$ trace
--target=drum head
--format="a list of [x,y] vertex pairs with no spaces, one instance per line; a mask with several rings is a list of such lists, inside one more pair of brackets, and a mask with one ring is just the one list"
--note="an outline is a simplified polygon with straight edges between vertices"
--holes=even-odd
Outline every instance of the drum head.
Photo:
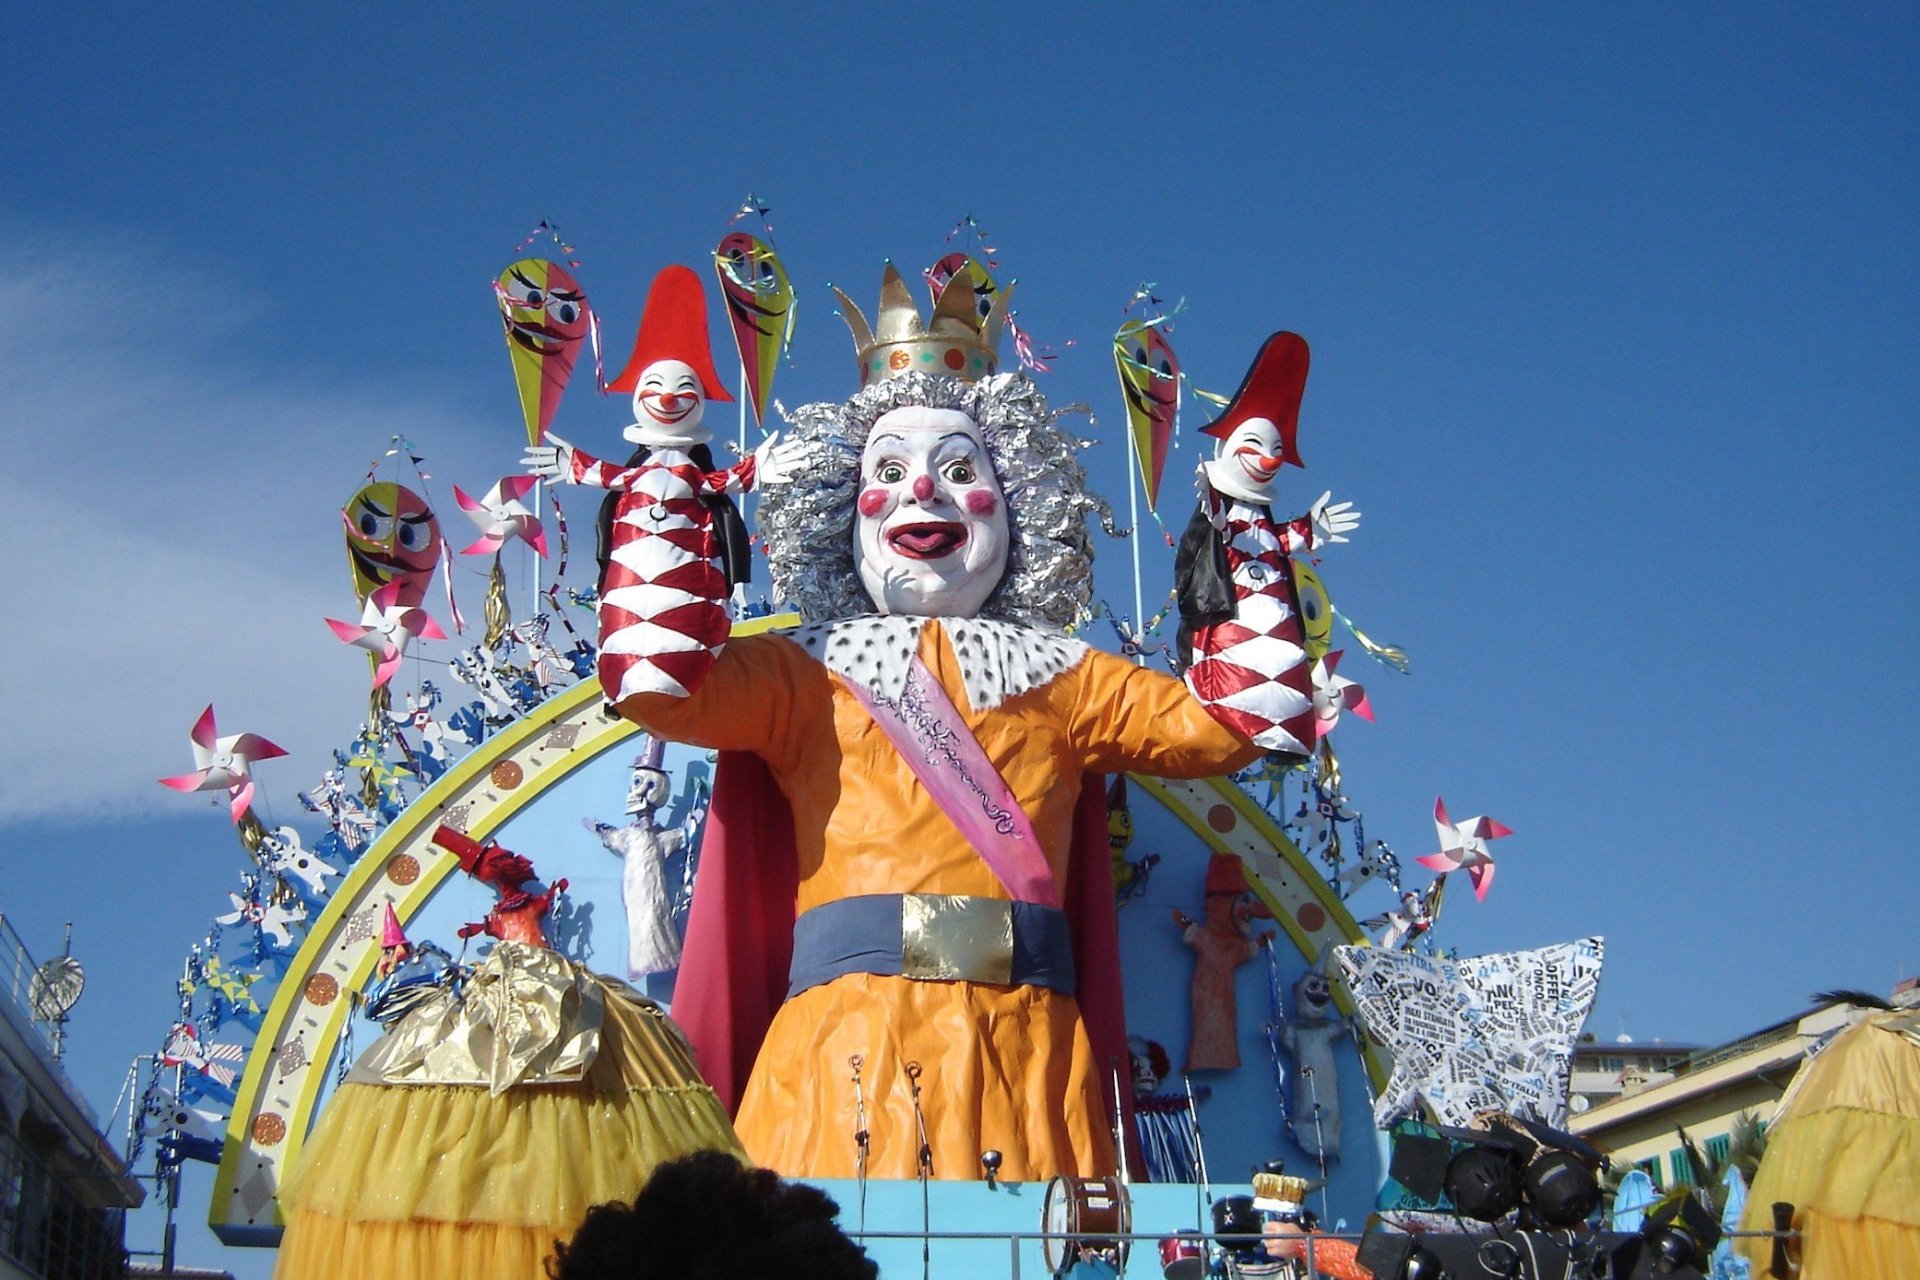
[[[1073,1231],[1071,1194],[1065,1178],[1057,1176],[1048,1183],[1043,1203],[1041,1230],[1050,1237],[1057,1237]],[[1050,1272],[1056,1275],[1063,1271],[1071,1257],[1070,1241],[1058,1238],[1047,1238],[1042,1241],[1043,1256]]]

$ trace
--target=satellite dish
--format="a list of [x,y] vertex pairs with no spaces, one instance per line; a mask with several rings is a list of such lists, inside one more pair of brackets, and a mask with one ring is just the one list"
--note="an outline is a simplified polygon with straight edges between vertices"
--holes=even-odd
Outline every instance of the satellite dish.
[[85,973],[81,964],[72,957],[63,955],[44,962],[37,967],[29,985],[28,1000],[34,1016],[43,1021],[59,1023],[77,1001],[85,987]]

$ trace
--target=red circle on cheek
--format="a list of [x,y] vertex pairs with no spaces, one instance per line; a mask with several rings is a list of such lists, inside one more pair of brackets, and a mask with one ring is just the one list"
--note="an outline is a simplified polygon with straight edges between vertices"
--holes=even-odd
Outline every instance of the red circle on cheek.
[[990,516],[998,510],[998,502],[994,494],[986,490],[975,489],[967,493],[963,499],[966,509],[972,514],[979,516]]
[[889,495],[885,489],[874,488],[862,492],[858,499],[858,508],[862,515],[872,517],[880,513],[886,505]]

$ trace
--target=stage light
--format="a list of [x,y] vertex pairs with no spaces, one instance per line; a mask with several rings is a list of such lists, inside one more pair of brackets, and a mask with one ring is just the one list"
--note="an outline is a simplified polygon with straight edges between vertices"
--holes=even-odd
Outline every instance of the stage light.
[[1593,1170],[1573,1152],[1542,1149],[1527,1165],[1524,1181],[1525,1191],[1535,1217],[1542,1224],[1552,1227],[1572,1226],[1585,1221],[1601,1202],[1601,1188]]
[[1704,1269],[1722,1234],[1719,1224],[1711,1213],[1690,1194],[1682,1194],[1650,1211],[1640,1232],[1652,1256],[1654,1274],[1670,1274],[1684,1268]]
[[1448,1165],[1444,1183],[1447,1196],[1459,1213],[1475,1220],[1491,1223],[1502,1219],[1519,1205],[1522,1192],[1522,1177],[1513,1151],[1491,1144],[1480,1144],[1457,1154]]
[[1376,1221],[1369,1226],[1362,1239],[1356,1257],[1357,1264],[1372,1274],[1376,1280],[1448,1280],[1449,1275],[1439,1257],[1424,1246],[1416,1236]]

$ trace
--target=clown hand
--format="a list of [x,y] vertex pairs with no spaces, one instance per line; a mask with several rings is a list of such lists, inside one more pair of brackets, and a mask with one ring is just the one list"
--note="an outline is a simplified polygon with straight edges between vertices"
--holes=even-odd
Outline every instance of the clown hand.
[[1349,540],[1344,535],[1357,528],[1362,514],[1353,508],[1352,502],[1330,503],[1331,495],[1330,489],[1316,501],[1310,510],[1309,516],[1319,535],[1318,540],[1324,543],[1344,543]]
[[799,441],[789,439],[783,442],[778,431],[769,434],[754,452],[756,484],[760,486],[784,485],[791,482],[798,473],[800,457],[804,447]]
[[543,438],[543,443],[526,447],[523,457],[523,465],[528,473],[553,481],[571,482],[574,450],[572,445],[555,435],[548,433]]

